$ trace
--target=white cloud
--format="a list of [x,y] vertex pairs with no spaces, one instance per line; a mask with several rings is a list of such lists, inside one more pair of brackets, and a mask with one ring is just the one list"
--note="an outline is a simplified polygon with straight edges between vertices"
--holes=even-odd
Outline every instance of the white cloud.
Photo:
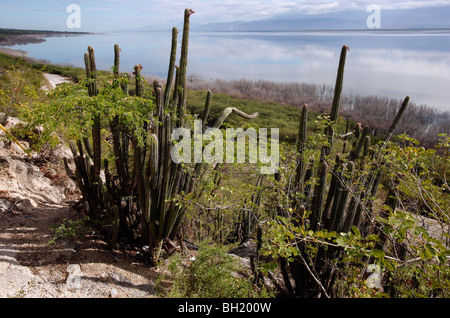
[[[450,0],[299,0],[194,0],[190,1],[174,0],[100,0],[96,1],[78,0],[43,0],[38,3],[32,0],[22,0],[20,4],[6,5],[0,5],[0,14],[4,25],[18,25],[22,23],[23,27],[31,24],[30,17],[37,14],[49,24],[54,17],[50,13],[59,14],[64,18],[66,14],[64,7],[71,3],[80,4],[85,25],[95,31],[95,22],[102,20],[97,25],[100,31],[114,29],[143,27],[147,25],[175,25],[180,26],[183,20],[183,13],[185,8],[191,8],[196,11],[191,20],[193,25],[221,22],[259,20],[282,14],[289,14],[302,13],[313,14],[346,10],[365,10],[369,4],[377,4],[383,9],[394,9],[417,8],[435,6],[450,5]],[[41,12],[48,12],[47,17]],[[39,27],[33,22],[32,27]],[[55,23],[55,29],[60,28]]]
[[169,14],[172,18],[180,17],[180,8],[190,7],[196,11],[197,16],[192,21],[217,22],[238,21],[236,20],[248,21],[267,18],[278,14],[291,13],[301,13],[314,14],[334,11],[351,10],[365,10],[369,4],[377,4],[383,9],[403,9],[450,5],[450,0],[411,0],[407,1],[401,0],[394,1],[390,0],[300,0],[250,0],[246,1],[228,0],[210,0],[176,1],[157,0],[148,2],[144,7],[149,10],[154,10],[165,14]]

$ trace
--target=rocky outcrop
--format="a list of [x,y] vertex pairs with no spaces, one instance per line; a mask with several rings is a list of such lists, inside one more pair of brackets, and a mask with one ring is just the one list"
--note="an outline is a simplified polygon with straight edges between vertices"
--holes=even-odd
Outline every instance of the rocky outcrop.
[[[28,142],[22,141],[12,141],[8,139],[6,131],[0,130],[0,211],[11,209],[13,207],[17,207],[21,209],[29,209],[36,208],[42,202],[54,204],[58,204],[65,200],[67,191],[71,189],[75,191],[76,187],[72,180],[66,177],[64,172],[58,170],[58,165],[49,161],[44,161],[36,154],[28,154],[23,150],[29,148]],[[55,163],[64,157],[71,159],[70,148],[61,145],[53,150],[50,156]],[[8,131],[16,125],[21,124],[21,121],[13,117],[4,118],[2,125]]]

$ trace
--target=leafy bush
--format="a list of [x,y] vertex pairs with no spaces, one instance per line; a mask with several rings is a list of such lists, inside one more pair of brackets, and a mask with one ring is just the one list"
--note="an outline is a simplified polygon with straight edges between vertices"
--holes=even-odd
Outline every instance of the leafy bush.
[[64,219],[60,224],[53,226],[54,235],[48,244],[56,244],[58,240],[70,238],[71,239],[75,238],[80,235],[87,233],[88,229],[87,223],[89,220],[87,217],[75,220]]
[[13,58],[0,53],[0,111],[5,113],[10,116],[24,116],[27,112],[27,108],[35,102],[45,100],[45,93],[40,89],[44,79],[42,74],[31,69],[31,65],[23,60],[17,58]]
[[[324,290],[327,282],[324,277],[326,267],[333,272],[334,289],[328,291],[330,297],[450,297],[449,238],[449,217],[448,213],[450,206],[445,164],[448,159],[448,136],[440,135],[441,142],[438,146],[441,156],[431,149],[427,150],[420,146],[418,141],[406,135],[400,135],[401,144],[389,142],[382,151],[383,188],[389,190],[378,193],[371,211],[367,210],[366,214],[372,216],[366,222],[374,227],[369,231],[365,231],[364,227],[351,226],[351,231],[332,231],[328,229],[313,229],[311,211],[306,210],[300,213],[280,204],[285,197],[285,193],[275,193],[274,199],[285,212],[269,222],[265,237],[264,254],[283,258],[289,265],[299,261],[311,269],[310,275],[315,278]],[[377,268],[376,274],[379,284],[375,287],[368,283],[369,268]],[[322,258],[325,260],[320,267],[313,265]],[[328,259],[324,258],[327,253],[334,256]]]

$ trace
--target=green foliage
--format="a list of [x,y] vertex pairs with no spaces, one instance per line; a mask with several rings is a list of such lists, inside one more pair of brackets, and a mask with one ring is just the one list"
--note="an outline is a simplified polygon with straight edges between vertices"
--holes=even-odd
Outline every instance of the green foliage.
[[447,181],[446,164],[449,158],[448,145],[448,137],[441,135],[441,143],[435,146],[440,150],[440,154],[434,149],[426,149],[420,146],[419,142],[413,138],[403,134],[399,136],[401,144],[390,143],[385,151],[386,167],[386,172],[387,180],[398,180],[397,185],[393,190],[390,195],[394,196],[401,199],[398,204],[402,209],[412,211],[441,221],[445,223],[450,223],[449,205],[450,207],[449,186]]
[[28,107],[32,106],[34,102],[45,100],[45,93],[40,89],[44,78],[41,73],[33,71],[30,64],[21,59],[10,57],[0,53],[0,111],[5,113],[10,116],[17,116],[22,117],[26,116]]
[[[297,255],[304,253],[304,257],[310,262],[318,256],[318,246],[323,246],[328,250],[339,248],[341,254],[339,259],[335,259],[331,265],[335,268],[337,297],[450,297],[450,270],[448,264],[450,250],[439,240],[430,235],[410,213],[396,211],[387,218],[380,218],[379,221],[384,224],[383,235],[388,236],[391,244],[382,250],[375,248],[380,240],[379,236],[374,234],[363,236],[357,227],[353,227],[351,232],[328,232],[327,230],[315,231],[310,230],[303,224],[295,227],[287,218],[279,218],[270,222],[262,254],[283,257],[289,262],[294,262]],[[382,288],[375,289],[368,284],[366,270],[369,260],[380,268],[380,277]]]
[[171,259],[168,268],[174,277],[173,285],[168,297],[205,298],[235,298],[270,297],[271,295],[267,290],[258,288],[252,284],[250,278],[245,278],[237,274],[243,271],[243,267],[236,258],[227,253],[225,247],[202,244],[196,256],[190,259],[183,259],[183,256],[177,255]]
[[86,89],[87,79],[75,84],[64,83],[60,85],[48,94],[51,102],[38,104],[34,107],[34,123],[41,125],[48,131],[59,132],[68,140],[75,140],[89,135],[93,122],[93,118],[97,115],[101,114],[101,127],[106,128],[115,116],[120,115],[126,125],[130,127],[130,131],[136,131],[135,137],[141,139],[143,132],[142,127],[152,119],[151,113],[155,106],[154,100],[135,96],[129,96],[125,95],[122,89],[113,84],[113,74],[107,79],[98,81],[99,93],[97,96],[89,96]]
[[87,233],[89,227],[88,224],[89,220],[87,217],[75,220],[65,219],[59,224],[54,226],[53,227],[54,236],[49,240],[48,244],[52,245],[57,244],[57,241],[63,239],[73,239],[83,234]]
[[[92,66],[93,56],[88,54],[88,70],[39,63],[33,64],[0,54],[0,110],[8,115],[20,115],[28,123],[11,130],[13,135],[31,142],[36,149],[59,142],[59,137],[68,142],[78,140],[77,147],[72,145],[77,165],[76,177],[88,206],[99,210],[99,216],[113,224],[112,244],[125,237],[151,245],[152,253],[159,255],[164,239],[175,236],[184,216],[183,228],[195,241],[236,242],[254,235],[256,225],[264,224],[264,244],[262,253],[279,260],[280,268],[291,275],[286,284],[295,283],[292,294],[302,297],[328,296],[333,297],[450,297],[449,249],[450,189],[447,179],[449,175],[450,137],[442,133],[435,149],[426,149],[408,135],[392,136],[410,97],[405,99],[385,138],[369,136],[369,128],[343,120],[339,115],[340,94],[342,89],[346,46],[342,47],[331,114],[320,114],[310,111],[301,116],[298,108],[273,102],[252,101],[204,91],[188,91],[186,85],[188,27],[191,10],[186,9],[180,67],[175,67],[178,29],[172,29],[172,47],[166,89],[157,83],[152,86],[141,77],[139,64],[135,67],[134,77],[119,72],[119,47],[115,46],[114,66],[110,72],[99,72]],[[167,158],[171,145],[168,141],[169,128],[190,127],[196,115],[202,117],[204,125],[214,126],[216,118],[229,116],[223,127],[280,128],[281,171],[264,179],[254,174],[257,165],[223,164],[211,167],[203,165],[171,165]],[[223,248],[203,245],[194,262],[179,255],[174,256],[169,267],[175,278],[170,297],[261,297],[270,295],[234,273],[243,270]],[[55,228],[51,244],[62,238],[74,237],[86,228],[86,220],[64,221]],[[43,79],[41,71],[71,77],[76,84],[63,84],[47,94],[40,90]],[[231,115],[230,106],[249,114],[259,112],[258,117],[249,121],[244,117]],[[380,286],[374,287],[368,283],[369,268],[377,268]],[[105,185],[99,177],[101,164],[105,173]],[[261,266],[273,271],[275,262]]]

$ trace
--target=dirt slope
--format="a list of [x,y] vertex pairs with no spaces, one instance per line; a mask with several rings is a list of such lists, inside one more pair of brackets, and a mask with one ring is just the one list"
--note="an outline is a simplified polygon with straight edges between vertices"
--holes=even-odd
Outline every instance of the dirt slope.
[[[67,236],[57,239],[55,229],[60,226],[67,220],[74,222],[83,218],[82,213],[73,207],[80,197],[74,182],[68,178],[61,164],[63,155],[70,158],[70,150],[66,147],[57,148],[47,159],[29,158],[18,145],[7,141],[0,133],[0,297],[32,297],[79,298],[128,297],[138,298],[145,297],[156,297],[157,289],[165,284],[158,271],[145,265],[138,251],[123,251],[111,249],[100,234],[91,229],[74,238]],[[18,123],[17,119],[8,118],[1,123],[8,128]]]

